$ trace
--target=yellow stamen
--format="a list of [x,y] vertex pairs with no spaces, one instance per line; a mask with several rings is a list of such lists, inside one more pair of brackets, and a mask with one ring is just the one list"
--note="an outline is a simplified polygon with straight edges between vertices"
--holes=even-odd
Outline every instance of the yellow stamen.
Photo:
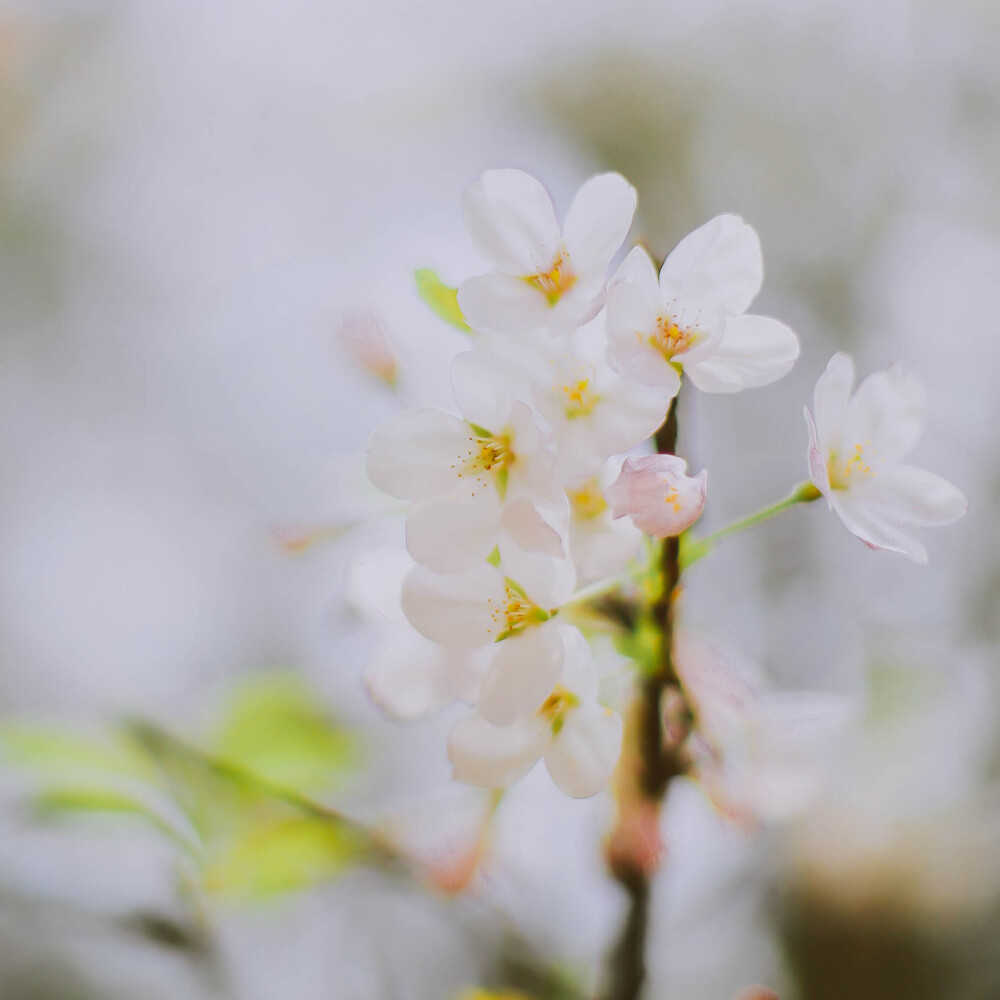
[[570,381],[560,387],[566,399],[565,412],[568,419],[572,419],[588,415],[592,412],[599,401],[599,395],[590,387],[590,378],[584,378],[574,382]]
[[552,267],[546,272],[537,274],[524,279],[529,284],[540,291],[545,295],[550,307],[555,305],[563,294],[571,288],[577,279],[570,266],[566,253],[562,250],[556,257]]
[[655,331],[648,339],[649,344],[656,349],[669,361],[677,354],[687,351],[696,343],[700,335],[695,328],[682,328],[667,314],[662,314],[658,317]]
[[831,451],[827,469],[831,488],[841,490],[848,489],[852,481],[877,475],[877,470],[873,469],[871,463],[877,460],[878,449],[872,447],[870,438],[863,443],[855,443],[846,461],[841,461],[840,456],[837,451]]
[[573,516],[582,519],[590,519],[598,517],[608,509],[608,505],[604,497],[596,478],[592,478],[575,490],[567,490],[567,495],[571,504]]
[[552,729],[553,735],[557,734],[563,726],[567,712],[581,703],[579,697],[561,685],[558,685],[547,698],[538,711],[538,715],[549,723]]
[[502,602],[498,605],[490,599],[492,626],[491,631],[494,635],[496,642],[522,631],[531,624],[537,624],[547,620],[551,617],[550,613],[532,602],[518,585],[508,578],[505,582],[505,593]]

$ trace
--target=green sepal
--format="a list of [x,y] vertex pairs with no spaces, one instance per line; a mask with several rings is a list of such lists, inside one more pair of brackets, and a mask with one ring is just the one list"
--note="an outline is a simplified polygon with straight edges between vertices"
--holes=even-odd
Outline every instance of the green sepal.
[[495,567],[499,567],[501,559],[500,552],[498,546],[494,546],[494,548],[486,559],[486,562]]

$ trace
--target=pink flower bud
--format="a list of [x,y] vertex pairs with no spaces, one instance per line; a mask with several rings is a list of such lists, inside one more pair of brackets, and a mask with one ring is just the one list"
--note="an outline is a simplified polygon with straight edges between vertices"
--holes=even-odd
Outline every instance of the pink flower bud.
[[336,338],[342,348],[363,368],[390,387],[395,386],[398,365],[395,346],[382,318],[378,313],[369,308],[347,313],[340,321],[336,331]]
[[655,454],[646,456],[625,458],[619,477],[607,490],[606,497],[611,506],[614,519],[629,515],[634,525],[647,534],[661,538],[679,535],[688,528],[700,517],[705,503],[707,472],[703,471],[694,477],[686,476],[686,461],[674,455]]

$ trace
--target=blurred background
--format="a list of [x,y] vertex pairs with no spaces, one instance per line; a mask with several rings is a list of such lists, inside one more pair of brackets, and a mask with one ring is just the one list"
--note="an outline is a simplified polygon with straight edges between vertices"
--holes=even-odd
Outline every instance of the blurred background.
[[[817,503],[734,540],[689,576],[685,621],[756,661],[774,686],[850,693],[865,710],[820,799],[794,822],[743,830],[725,821],[693,785],[673,787],[665,818],[669,861],[655,888],[648,996],[724,1000],[759,982],[791,998],[1000,998],[1000,748],[996,728],[1000,582],[1000,320],[1000,7],[991,0],[802,0],[533,4],[189,0],[7,0],[0,9],[0,702],[8,752],[0,788],[0,998],[451,999],[480,984],[539,998],[586,996],[625,911],[600,862],[610,803],[562,799],[540,768],[506,796],[480,844],[493,802],[450,784],[443,740],[453,714],[401,727],[381,719],[360,679],[379,634],[348,598],[349,565],[360,551],[402,540],[401,524],[364,483],[366,437],[398,404],[343,349],[344,331],[375,324],[397,341],[407,403],[441,403],[456,339],[416,297],[413,269],[432,266],[452,285],[481,270],[459,221],[461,191],[486,166],[520,166],[546,179],[561,210],[591,172],[619,169],[640,191],[634,234],[659,254],[716,212],[739,212],[761,233],[767,276],[756,310],[782,318],[800,333],[803,357],[790,377],[761,392],[686,400],[681,433],[694,467],[713,469],[708,528],[773,500],[805,476],[803,406],[832,351],[852,351],[862,374],[900,358],[928,386],[928,426],[914,461],[957,482],[970,498],[968,517],[929,538],[927,568],[865,550]],[[423,846],[440,887],[431,891],[380,865],[355,865],[349,829],[333,838],[276,810],[265,783],[276,776]],[[177,803],[194,802],[221,844],[207,880],[192,879]],[[281,834],[265,851],[243,827],[249,811]],[[117,775],[114,794],[91,777],[103,769]],[[159,779],[155,804],[132,791]],[[469,893],[451,893],[480,859]]]

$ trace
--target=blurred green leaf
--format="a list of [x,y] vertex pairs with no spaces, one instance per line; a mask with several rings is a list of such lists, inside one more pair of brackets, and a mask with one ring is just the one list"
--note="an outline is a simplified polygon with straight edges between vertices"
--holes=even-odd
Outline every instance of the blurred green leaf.
[[207,869],[205,877],[206,888],[225,894],[260,899],[282,893],[303,889],[339,874],[364,847],[358,835],[347,826],[310,816],[294,816],[268,824],[249,826],[241,836],[233,841]]
[[433,312],[446,322],[464,333],[471,333],[471,328],[465,320],[457,301],[457,290],[445,284],[432,269],[419,269],[414,274],[418,292],[423,301],[430,307]]
[[328,789],[355,763],[357,755],[354,738],[327,715],[314,694],[300,678],[290,673],[257,675],[242,683],[230,702],[212,745],[216,756],[269,783],[297,792],[314,792]]
[[7,760],[39,775],[64,779],[71,775],[97,772],[126,777],[148,779],[152,773],[148,760],[128,741],[113,733],[89,734],[51,725],[24,723],[12,723],[0,728],[0,754]]

